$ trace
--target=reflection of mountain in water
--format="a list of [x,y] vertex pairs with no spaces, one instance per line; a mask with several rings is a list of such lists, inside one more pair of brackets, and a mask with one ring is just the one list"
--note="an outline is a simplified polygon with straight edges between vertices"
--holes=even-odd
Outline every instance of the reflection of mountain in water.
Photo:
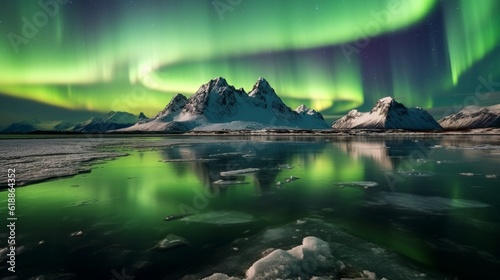
[[[204,186],[208,186],[212,188],[216,188],[221,187],[213,183],[218,180],[225,180],[246,181],[254,184],[259,192],[265,191],[276,184],[278,174],[284,169],[288,169],[287,165],[291,165],[292,159],[301,158],[301,162],[305,164],[315,159],[308,157],[308,153],[303,153],[306,148],[310,151],[320,154],[325,146],[326,142],[280,142],[278,137],[262,137],[255,140],[247,140],[224,143],[216,143],[194,144],[174,146],[161,152],[162,156],[165,161],[182,161],[186,164],[176,166],[176,172],[181,173],[188,172],[187,168],[192,169]],[[234,176],[221,176],[220,173],[227,171],[244,169],[249,168],[258,168],[259,170],[252,174],[244,176],[240,175]],[[250,177],[253,178],[253,182],[248,181]],[[221,188],[222,193],[226,188]]]
[[381,140],[371,141],[373,142],[367,142],[366,139],[362,140],[349,138],[344,141],[342,141],[335,143],[341,150],[348,154],[352,157],[358,159],[364,158],[368,158],[372,160],[382,167],[386,169],[393,169],[393,164],[390,158],[389,158],[387,149],[385,145],[385,141]]
[[334,142],[343,151],[355,159],[367,158],[373,161],[385,169],[392,170],[396,169],[401,162],[401,160],[405,160],[409,159],[414,160],[418,158],[426,158],[431,151],[431,147],[439,144],[441,140],[436,138],[436,139],[415,140],[408,138],[386,138],[382,139],[378,138],[362,137],[350,138],[342,138]]

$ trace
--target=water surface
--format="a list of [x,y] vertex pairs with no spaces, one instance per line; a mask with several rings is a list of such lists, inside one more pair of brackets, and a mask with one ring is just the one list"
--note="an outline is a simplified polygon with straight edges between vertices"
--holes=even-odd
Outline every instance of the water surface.
[[[422,272],[464,279],[493,277],[497,273],[500,262],[500,168],[500,138],[488,136],[442,136],[413,138],[395,136],[315,137],[295,136],[213,138],[215,137],[196,137],[100,139],[101,151],[125,153],[129,155],[92,166],[90,173],[17,188],[17,241],[23,250],[18,257],[17,268],[20,280],[44,274],[48,278],[63,275],[77,279],[110,279],[124,271],[141,279],[169,279],[199,273],[231,256],[239,253],[233,242],[242,238],[251,239],[267,229],[284,225],[309,217],[334,225],[363,241],[397,253],[402,264]],[[163,251],[154,247],[170,233],[184,238],[189,245]],[[252,168],[254,173],[224,177],[220,172]],[[7,192],[1,192],[1,217],[6,217]],[[195,214],[186,218],[165,222],[165,216],[188,213]],[[290,244],[300,242],[301,232],[289,237]],[[17,168],[18,177],[31,167],[27,164]],[[1,275],[8,276],[3,260]],[[382,267],[377,275],[389,277]],[[331,237],[326,229],[319,238]],[[11,144],[10,140],[1,140],[4,147]],[[238,273],[238,269],[220,272]],[[237,276],[243,277],[243,266]],[[0,247],[6,247],[3,239]],[[356,265],[356,259],[348,260]],[[300,179],[288,180],[292,176]]]

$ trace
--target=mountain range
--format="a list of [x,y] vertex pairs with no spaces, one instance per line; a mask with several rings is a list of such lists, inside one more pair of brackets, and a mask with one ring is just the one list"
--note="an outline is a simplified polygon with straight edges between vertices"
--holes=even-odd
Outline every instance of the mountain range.
[[243,89],[237,89],[227,83],[224,78],[220,77],[203,84],[191,97],[187,98],[181,94],[177,94],[164,109],[151,119],[136,124],[130,127],[117,130],[121,132],[145,131],[182,132],[193,130],[232,130],[274,128],[309,129],[325,129],[329,127],[320,113],[301,104],[295,111],[285,105],[274,90],[264,78],[259,78],[248,95]]
[[89,133],[112,132],[155,132],[180,133],[190,131],[251,130],[268,129],[323,129],[343,130],[348,129],[398,129],[416,131],[462,130],[476,128],[500,127],[500,105],[485,107],[470,106],[455,114],[446,117],[437,122],[428,112],[421,108],[408,108],[391,97],[385,97],[379,100],[369,112],[350,111],[331,125],[327,124],[321,114],[303,104],[293,110],[284,103],[265,79],[261,77],[256,82],[248,94],[243,88],[238,89],[228,84],[224,78],[218,77],[200,86],[196,92],[188,98],[181,94],[175,95],[165,108],[149,119],[142,112],[138,116],[125,112],[110,112],[102,116],[91,118],[83,122],[74,124],[64,121],[45,121],[36,120],[13,123],[1,132],[8,133],[22,133],[36,131],[56,131]]
[[36,131],[69,131],[76,125],[66,121],[45,121],[34,119],[36,120],[27,120],[13,123],[1,131],[3,133],[24,133]]
[[349,111],[348,114],[333,123],[332,128],[337,129],[397,129],[422,131],[435,130],[441,130],[443,129],[428,112],[423,109],[418,107],[414,108],[406,108],[403,104],[399,103],[391,97],[384,97],[377,102],[370,112],[363,113],[356,110]]
[[493,127],[500,128],[500,104],[496,105],[487,107],[471,106],[466,107],[457,113],[448,116],[438,121],[442,127],[446,129],[453,130],[473,129],[480,128],[489,128]]
[[104,132],[132,126],[138,122],[139,122],[144,120],[148,118],[142,113],[138,116],[125,112],[119,112],[111,111],[111,112],[101,117],[93,117],[86,121],[82,123],[75,125],[72,129],[72,131],[77,132],[95,133]]
[[25,133],[37,131],[48,131],[71,132],[100,133],[131,126],[142,120],[144,120],[148,118],[142,113],[138,116],[125,112],[118,112],[112,111],[102,116],[97,116],[80,123],[73,123],[65,121],[50,121],[32,120],[13,123],[3,130],[1,131],[4,133]]

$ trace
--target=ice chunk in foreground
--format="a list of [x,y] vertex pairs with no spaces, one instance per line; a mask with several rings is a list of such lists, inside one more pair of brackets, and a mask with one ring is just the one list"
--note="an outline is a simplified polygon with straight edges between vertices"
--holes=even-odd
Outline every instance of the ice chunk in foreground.
[[247,279],[276,279],[281,278],[286,279],[291,277],[310,276],[319,269],[327,266],[332,258],[329,245],[328,243],[316,237],[308,236],[303,239],[302,245],[297,246],[287,251],[279,249],[275,250],[268,255],[255,262],[246,272]]
[[251,280],[252,279],[286,279],[294,276],[294,271],[300,271],[300,263],[298,259],[294,256],[286,251],[278,249],[270,253],[270,254],[254,263],[246,272],[247,279]]
[[183,246],[188,245],[188,243],[186,239],[182,237],[173,234],[169,234],[163,239],[159,241],[157,245],[152,249],[155,249],[162,250],[162,251],[171,249]]
[[208,277],[201,279],[204,280],[241,280],[241,278],[233,277],[231,277],[225,274],[221,273],[216,273]]

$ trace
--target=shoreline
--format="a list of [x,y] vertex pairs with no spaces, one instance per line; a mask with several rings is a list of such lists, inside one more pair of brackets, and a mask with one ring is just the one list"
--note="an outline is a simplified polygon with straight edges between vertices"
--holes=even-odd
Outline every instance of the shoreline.
[[457,130],[427,131],[415,131],[396,129],[357,129],[335,130],[330,129],[324,130],[294,129],[274,129],[252,130],[218,130],[214,131],[204,130],[198,130],[183,132],[156,132],[152,131],[142,132],[138,131],[130,132],[97,132],[93,133],[73,132],[38,131],[26,133],[10,133],[0,134],[0,140],[7,139],[20,139],[24,138],[31,139],[36,139],[38,135],[42,139],[53,138],[87,138],[91,139],[100,138],[141,137],[176,136],[194,136],[198,135],[203,136],[266,136],[270,135],[295,136],[356,136],[361,135],[365,136],[388,135],[404,136],[425,135],[433,136],[446,135],[500,135],[500,128],[475,128],[477,129]]

